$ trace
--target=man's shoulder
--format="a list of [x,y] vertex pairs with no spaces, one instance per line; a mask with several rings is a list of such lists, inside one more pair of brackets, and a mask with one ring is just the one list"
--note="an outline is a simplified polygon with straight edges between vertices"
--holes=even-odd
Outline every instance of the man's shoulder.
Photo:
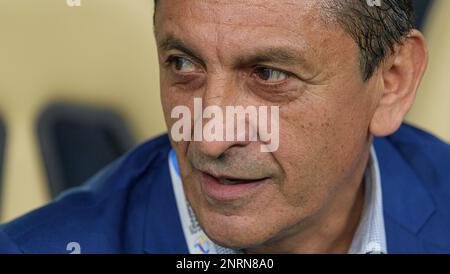
[[413,126],[405,124],[394,134],[388,137],[387,140],[393,145],[403,158],[414,170],[421,179],[425,181],[441,181],[445,182],[450,186],[449,180],[450,170],[450,145],[437,137],[423,130]]
[[[437,137],[425,131],[410,125],[405,124],[394,134],[386,138],[382,138],[381,142],[387,142],[399,157],[393,157],[393,159],[400,159],[419,180],[435,200],[450,199],[450,145]],[[447,206],[446,210],[450,212],[450,207]]]
[[[33,211],[11,222],[0,226],[0,244],[10,247],[3,249],[0,245],[0,252],[51,253],[69,253],[76,250],[79,244],[87,252],[98,252],[115,253],[123,251],[123,238],[125,219],[129,218],[128,213],[131,209],[136,212],[145,208],[147,199],[141,194],[152,188],[152,176],[167,166],[167,157],[170,147],[169,138],[165,135],[144,143],[131,151],[102,170],[82,186],[66,191],[48,205]],[[132,229],[140,229],[136,227]]]
[[450,207],[448,201],[450,201],[450,147],[447,143],[424,131],[409,125],[403,125],[395,134],[384,138],[376,138],[375,147],[379,161],[383,196],[383,204],[388,244],[391,252],[398,253],[410,252],[431,253],[441,252],[448,253],[450,249],[450,235],[447,230],[450,225]]

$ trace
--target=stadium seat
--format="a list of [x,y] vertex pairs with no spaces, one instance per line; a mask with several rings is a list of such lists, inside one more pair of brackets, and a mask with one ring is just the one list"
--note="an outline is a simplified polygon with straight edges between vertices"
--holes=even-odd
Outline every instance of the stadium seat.
[[52,197],[69,188],[79,186],[102,168],[125,153],[135,145],[135,138],[130,131],[126,123],[119,113],[111,110],[76,104],[64,103],[54,103],[45,108],[38,120],[37,132],[47,173],[50,190]]
[[416,12],[416,20],[415,24],[416,28],[421,29],[422,29],[426,20],[428,13],[429,10],[433,3],[433,0],[413,0],[414,7]]

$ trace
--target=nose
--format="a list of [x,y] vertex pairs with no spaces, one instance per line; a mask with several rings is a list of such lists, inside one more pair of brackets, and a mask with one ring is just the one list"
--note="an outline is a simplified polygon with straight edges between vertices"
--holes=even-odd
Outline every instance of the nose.
[[[250,126],[244,116],[245,121],[240,121],[245,125],[244,129],[238,126],[240,122],[235,119],[234,113],[229,112],[230,107],[235,107],[240,100],[240,91],[237,84],[233,80],[222,77],[211,78],[202,97],[195,100],[201,100],[201,102],[194,103],[194,136],[192,145],[199,152],[210,158],[216,159],[220,157],[232,148],[244,148],[250,144],[249,132]],[[201,137],[199,132],[201,130]]]
[[217,140],[209,141],[203,140],[201,141],[193,141],[192,145],[198,152],[211,159],[217,159],[233,148],[243,148],[247,146],[251,141],[236,141],[238,140],[232,141],[215,141]]

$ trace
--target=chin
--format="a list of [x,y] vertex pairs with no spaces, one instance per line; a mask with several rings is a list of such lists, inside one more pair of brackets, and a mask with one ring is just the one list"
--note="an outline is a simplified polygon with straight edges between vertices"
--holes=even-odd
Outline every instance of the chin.
[[270,231],[271,225],[263,221],[265,218],[259,218],[243,216],[228,216],[215,212],[203,212],[199,214],[199,221],[202,228],[211,240],[217,244],[224,247],[236,249],[243,249],[261,245],[271,239],[271,237],[276,233]]

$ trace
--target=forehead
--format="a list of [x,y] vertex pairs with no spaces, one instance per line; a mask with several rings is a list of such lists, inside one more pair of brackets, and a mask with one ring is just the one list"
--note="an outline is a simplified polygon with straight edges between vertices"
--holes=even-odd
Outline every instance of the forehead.
[[223,22],[252,25],[253,24],[262,24],[267,23],[271,24],[277,21],[281,22],[304,16],[312,11],[317,11],[322,1],[320,0],[225,0],[161,0],[158,5],[159,9],[167,15],[176,16],[187,16],[191,19],[197,20],[214,22],[218,23]]
[[204,50],[210,53],[214,52],[217,56],[225,58],[236,52],[243,54],[250,52],[256,47],[268,47],[285,46],[294,47],[306,58],[325,58],[346,54],[355,55],[356,49],[352,39],[341,29],[324,17],[322,6],[323,0],[184,0],[161,0],[158,5],[156,16],[156,32],[157,40],[162,40],[168,35],[178,38],[191,46],[195,46],[197,51]]
[[227,37],[230,41],[234,36],[237,40],[245,37],[263,35],[274,40],[282,37],[289,38],[296,37],[298,43],[306,32],[315,32],[326,29],[319,15],[320,7],[318,0],[195,0],[163,0],[159,3],[157,15],[157,31],[164,29],[170,29],[170,31],[196,36],[196,38],[211,38],[211,34],[216,34],[216,38],[222,38]]

